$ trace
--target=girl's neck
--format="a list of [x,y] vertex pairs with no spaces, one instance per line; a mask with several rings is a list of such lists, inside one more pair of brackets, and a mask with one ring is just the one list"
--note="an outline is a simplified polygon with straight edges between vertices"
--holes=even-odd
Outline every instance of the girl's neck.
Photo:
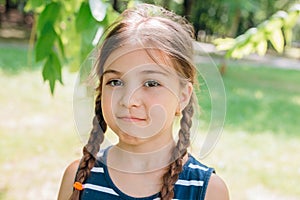
[[131,173],[147,173],[152,172],[163,169],[169,165],[171,161],[171,157],[175,144],[173,140],[169,140],[167,144],[166,143],[162,146],[151,150],[145,151],[145,148],[142,152],[141,149],[134,151],[134,148],[122,148],[123,146],[118,144],[109,149],[107,161],[108,167],[112,168],[119,171]]

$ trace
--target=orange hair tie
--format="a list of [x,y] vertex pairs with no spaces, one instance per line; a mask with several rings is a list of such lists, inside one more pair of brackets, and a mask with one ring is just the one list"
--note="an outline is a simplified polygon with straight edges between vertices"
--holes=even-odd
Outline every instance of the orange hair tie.
[[73,186],[75,189],[80,191],[84,189],[83,185],[81,185],[83,184],[79,182],[75,182],[73,185]]

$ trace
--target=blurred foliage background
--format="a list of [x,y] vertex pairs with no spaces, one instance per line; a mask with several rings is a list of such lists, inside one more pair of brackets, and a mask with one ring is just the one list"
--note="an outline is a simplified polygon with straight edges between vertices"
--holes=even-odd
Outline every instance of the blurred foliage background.
[[[158,0],[154,1],[100,0],[0,0],[0,82],[2,86],[0,93],[1,110],[0,115],[0,199],[56,199],[61,177],[65,167],[73,160],[80,158],[82,142],[78,136],[73,114],[73,91],[80,65],[99,42],[104,29],[116,19],[120,12],[138,2],[142,2],[161,5],[189,19],[195,27],[197,40],[200,48],[196,52],[198,64],[219,69],[225,86],[227,101],[227,113],[222,137],[214,150],[203,162],[216,168],[218,174],[224,178],[229,187],[231,199],[247,199],[251,200],[272,199],[299,200],[300,167],[298,161],[299,149],[300,83],[300,43],[299,0],[212,0],[208,1],[188,0]],[[201,91],[198,95],[200,106],[202,110],[200,133],[210,125],[211,111],[210,91],[204,80],[199,77]],[[194,141],[192,151],[198,156],[201,142],[205,136],[200,134],[199,141]]]
[[58,0],[54,1],[32,0],[24,1],[2,0],[1,12],[3,16],[4,21],[11,19],[10,14],[19,12],[19,20],[16,24],[27,24],[32,27],[31,32],[30,43],[34,45],[35,53],[35,62],[42,63],[43,67],[42,73],[44,80],[48,81],[53,94],[56,82],[63,83],[61,72],[62,66],[69,66],[71,71],[78,71],[80,65],[95,46],[99,43],[102,34],[106,27],[110,25],[118,16],[120,12],[136,3],[141,2],[156,4],[163,6],[189,19],[194,26],[196,31],[195,35],[198,41],[203,42],[216,42],[218,50],[227,50],[226,57],[242,58],[244,56],[256,52],[260,55],[264,55],[268,48],[268,42],[272,44],[276,51],[282,53],[285,45],[291,47],[294,41],[299,41],[299,34],[293,34],[293,32],[299,33],[299,27],[296,26],[300,12],[300,7],[299,0],[280,1],[262,0],[245,1],[239,0],[229,0],[225,1],[217,0],[213,0],[208,2],[192,0],[138,1],[136,0],[109,1],[99,0],[84,0],[72,1]]

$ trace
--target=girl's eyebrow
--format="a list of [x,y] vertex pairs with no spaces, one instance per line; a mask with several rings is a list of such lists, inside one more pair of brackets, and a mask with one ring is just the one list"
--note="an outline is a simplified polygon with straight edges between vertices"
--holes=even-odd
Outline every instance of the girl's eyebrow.
[[107,69],[109,70],[104,71],[102,75],[103,76],[106,74],[113,73],[111,74],[121,75],[121,72],[111,69]]
[[153,70],[145,70],[140,73],[147,74],[160,74],[164,76],[170,76],[166,73],[161,71]]

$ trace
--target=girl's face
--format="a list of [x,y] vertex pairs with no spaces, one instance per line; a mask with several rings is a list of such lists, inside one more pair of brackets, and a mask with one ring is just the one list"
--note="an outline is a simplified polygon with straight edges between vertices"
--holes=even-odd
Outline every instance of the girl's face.
[[157,50],[151,50],[153,56],[155,56],[156,62],[154,62],[144,49],[127,46],[114,51],[108,58],[104,66],[102,89],[102,106],[104,119],[108,125],[119,137],[119,144],[130,145],[138,145],[150,141],[155,141],[156,148],[158,143],[162,145],[172,138],[172,126],[176,112],[180,111],[189,99],[192,89],[190,84],[186,87],[180,86],[179,78],[169,61]]

